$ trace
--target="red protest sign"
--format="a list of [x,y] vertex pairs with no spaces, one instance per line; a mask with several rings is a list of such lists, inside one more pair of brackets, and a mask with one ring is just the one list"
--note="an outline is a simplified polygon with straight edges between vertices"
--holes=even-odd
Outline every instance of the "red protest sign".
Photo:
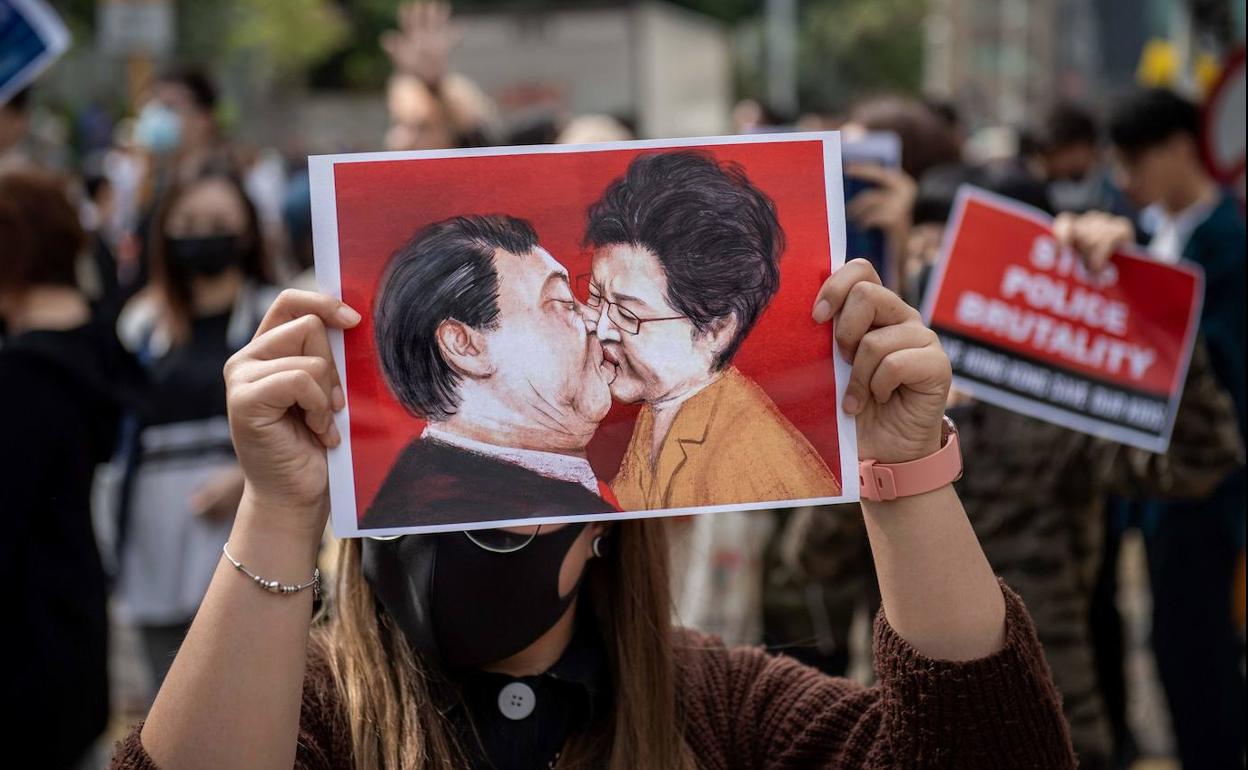
[[1196,266],[1166,264],[1127,253],[1116,254],[1104,274],[1093,276],[1085,272],[1079,257],[1059,247],[1051,231],[1052,219],[1038,210],[969,186],[961,189],[946,237],[940,264],[925,298],[924,317],[939,334],[953,365],[956,386],[985,401],[1076,430],[1159,452],[1167,447],[1194,340],[1203,294],[1203,275]]

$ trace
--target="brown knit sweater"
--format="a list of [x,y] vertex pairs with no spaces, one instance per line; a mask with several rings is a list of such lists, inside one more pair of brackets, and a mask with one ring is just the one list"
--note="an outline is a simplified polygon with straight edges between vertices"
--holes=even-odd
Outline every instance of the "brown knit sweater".
[[[1029,617],[1020,599],[1006,587],[1006,641],[1003,650],[980,660],[955,664],[923,657],[893,631],[881,612],[875,621],[874,642],[878,683],[868,689],[848,680],[827,677],[788,658],[771,656],[756,648],[727,649],[716,640],[691,632],[683,633],[678,648],[678,691],[685,720],[685,738],[702,770],[886,770],[1065,770],[1076,766],[1061,708]],[[325,662],[312,658],[305,679],[295,770],[338,770],[352,767],[349,730]],[[117,748],[112,770],[156,770],[135,729]]]

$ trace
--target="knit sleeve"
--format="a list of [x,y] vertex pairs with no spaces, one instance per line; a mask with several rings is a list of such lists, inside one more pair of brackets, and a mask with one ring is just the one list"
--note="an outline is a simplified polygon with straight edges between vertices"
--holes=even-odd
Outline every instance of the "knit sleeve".
[[[333,684],[332,676],[324,660],[310,655],[305,676],[294,770],[340,770],[353,766],[349,734]],[[110,766],[110,770],[160,770],[158,766],[147,753],[141,741],[141,722],[123,740],[118,742]]]
[[968,768],[1034,768],[1038,770],[1058,770],[1077,766],[1058,695],[1031,620],[1022,600],[1002,583],[1006,603],[1005,644],[998,652],[977,660],[965,662],[937,661],[922,655],[895,633],[881,610],[874,626],[878,701],[873,714],[875,743],[865,767]]
[[1068,732],[1034,629],[1020,598],[1003,586],[1007,606],[1006,643],[998,653],[970,662],[937,661],[921,655],[893,631],[881,613],[875,624],[875,641],[878,683],[871,687],[828,676],[784,656],[770,656],[758,649],[723,650],[716,656],[709,646],[683,658],[695,661],[684,677],[696,694],[685,698],[686,738],[694,754],[709,760],[707,767],[782,770],[825,768],[841,770],[945,769],[972,770],[1063,770],[1076,767]]

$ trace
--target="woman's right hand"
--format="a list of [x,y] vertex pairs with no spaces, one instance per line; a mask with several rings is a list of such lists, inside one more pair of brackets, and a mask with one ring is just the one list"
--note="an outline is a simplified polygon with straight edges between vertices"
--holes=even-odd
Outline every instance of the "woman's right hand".
[[325,450],[342,442],[334,423],[334,413],[345,406],[345,398],[332,357],[326,328],[348,329],[360,323],[360,315],[339,300],[314,292],[284,290],[267,312],[252,341],[229,359],[224,369],[230,427],[235,450],[246,480],[246,497],[267,523],[288,527],[319,538],[328,512],[328,475]]

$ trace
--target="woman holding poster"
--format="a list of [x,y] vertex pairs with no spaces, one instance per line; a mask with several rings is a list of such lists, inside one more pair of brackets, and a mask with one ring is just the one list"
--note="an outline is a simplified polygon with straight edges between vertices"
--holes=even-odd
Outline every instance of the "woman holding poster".
[[[313,561],[328,511],[326,449],[341,442],[332,417],[345,404],[325,329],[359,324],[359,313],[326,296],[288,291],[273,305],[253,341],[227,365],[231,428],[248,489],[211,589],[146,722],[125,740],[113,767],[430,768],[895,768],[1074,768],[1067,731],[1025,607],[994,578],[951,485],[950,466],[934,467],[931,461],[956,455],[956,437],[941,428],[951,369],[933,334],[861,259],[838,270],[822,288],[812,313],[821,324],[836,316],[836,338],[854,365],[849,390],[858,425],[860,454],[916,484],[896,497],[871,488],[863,505],[885,609],[875,624],[878,683],[869,689],[751,649],[728,650],[711,638],[670,626],[665,528],[661,520],[601,521],[401,537],[380,548],[355,538],[344,546],[334,601],[325,617],[312,622]],[[866,466],[870,481],[885,472]]]

